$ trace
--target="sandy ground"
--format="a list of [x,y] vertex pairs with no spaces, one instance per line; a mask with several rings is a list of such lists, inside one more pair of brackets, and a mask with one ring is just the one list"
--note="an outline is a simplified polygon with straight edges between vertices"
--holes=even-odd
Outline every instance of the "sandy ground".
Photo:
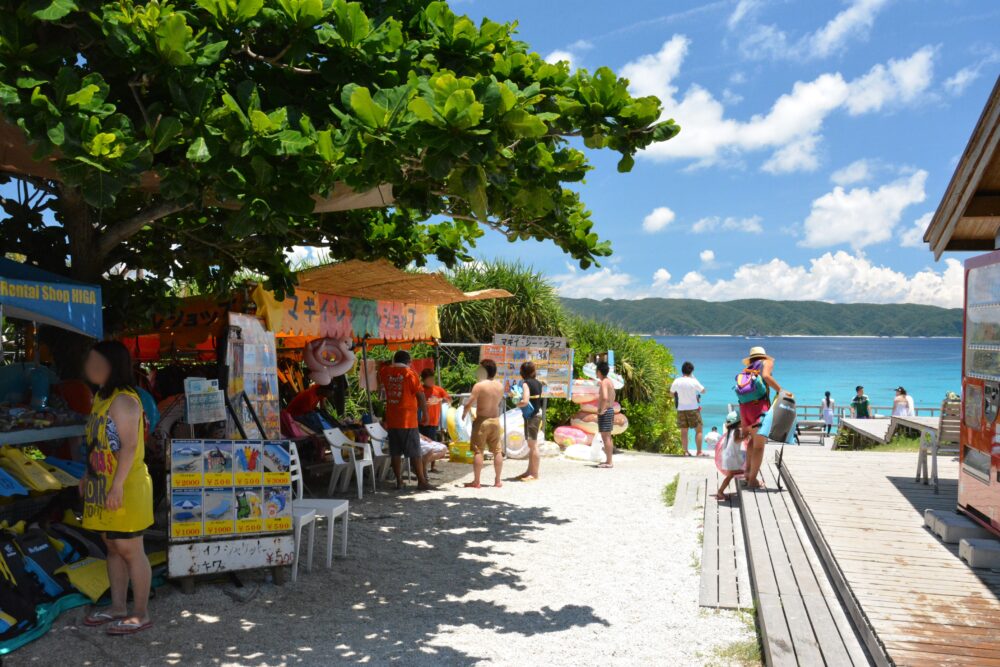
[[[635,454],[619,455],[615,470],[598,470],[588,463],[545,459],[539,483],[506,483],[502,489],[462,490],[455,482],[467,480],[471,467],[446,463],[438,492],[382,492],[351,503],[349,556],[325,570],[325,527],[319,527],[314,571],[301,574],[296,584],[273,585],[262,572],[244,574],[242,589],[230,583],[200,583],[194,595],[185,595],[171,585],[161,588],[152,604],[156,627],[132,638],[113,638],[82,626],[83,609],[63,614],[46,636],[4,659],[4,665],[329,665],[333,664],[466,665],[484,664],[555,665],[717,665],[714,649],[749,636],[735,613],[701,610],[697,605],[700,512],[678,519],[660,500],[661,488],[680,470],[709,469],[710,461]],[[514,460],[504,476],[520,473],[525,463]]]

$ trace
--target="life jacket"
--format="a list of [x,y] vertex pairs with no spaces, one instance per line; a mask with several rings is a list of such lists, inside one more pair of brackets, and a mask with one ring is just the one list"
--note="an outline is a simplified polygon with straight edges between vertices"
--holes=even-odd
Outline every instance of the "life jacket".
[[765,398],[768,393],[767,386],[763,380],[762,375],[763,364],[759,361],[754,361],[736,375],[734,389],[740,404],[748,403]]
[[53,546],[44,531],[36,527],[28,530],[22,535],[17,536],[14,540],[22,555],[25,569],[33,575],[39,582],[47,598],[55,599],[70,592],[69,580],[63,575],[56,572],[66,564],[61,560],[57,551]]

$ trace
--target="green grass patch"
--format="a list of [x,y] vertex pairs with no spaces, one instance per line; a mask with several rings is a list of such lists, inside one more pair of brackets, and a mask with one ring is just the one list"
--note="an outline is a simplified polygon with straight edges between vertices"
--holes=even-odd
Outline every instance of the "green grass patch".
[[673,506],[675,501],[679,482],[679,472],[671,482],[665,486],[662,492],[662,500],[666,506]]
[[878,444],[871,442],[863,443],[857,447],[838,447],[837,451],[847,451],[886,452],[915,452],[919,451],[920,445],[920,438],[912,436],[898,435],[892,439],[889,443],[883,444]]
[[716,664],[731,665],[738,665],[742,667],[757,667],[763,664],[761,647],[755,621],[756,609],[739,610],[740,617],[751,637],[728,644],[715,650],[715,656],[720,662]]

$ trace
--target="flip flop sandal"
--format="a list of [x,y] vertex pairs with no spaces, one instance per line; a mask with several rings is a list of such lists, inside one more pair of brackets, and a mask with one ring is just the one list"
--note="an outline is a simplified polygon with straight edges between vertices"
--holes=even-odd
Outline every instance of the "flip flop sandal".
[[114,616],[108,612],[98,611],[87,615],[82,623],[87,627],[98,627],[110,623],[118,621],[127,617],[125,616]]
[[151,620],[144,623],[129,623],[118,620],[107,628],[107,635],[118,636],[133,635],[150,628],[154,625]]

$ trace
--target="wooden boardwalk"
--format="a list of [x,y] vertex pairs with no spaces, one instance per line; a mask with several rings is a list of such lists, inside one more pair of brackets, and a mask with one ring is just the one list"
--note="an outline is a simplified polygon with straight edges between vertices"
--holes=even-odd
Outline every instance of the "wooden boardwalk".
[[788,447],[784,453],[783,477],[796,501],[831,576],[876,663],[914,666],[962,664],[1000,667],[1000,573],[971,569],[957,557],[957,545],[945,545],[923,527],[923,509],[955,509],[957,488],[957,462],[950,456],[940,461],[940,495],[935,495],[930,487],[913,482],[916,453],[828,452]]
[[717,474],[713,477],[709,477],[704,500],[703,551],[701,561],[701,572],[699,605],[703,607],[727,609],[749,609],[752,605],[752,596],[742,526],[740,503],[734,480],[727,490],[731,493],[729,502],[719,503],[712,498],[721,481],[721,476]]
[[857,419],[858,418],[843,418],[840,423],[840,428],[844,429],[862,438],[884,444],[888,441],[887,439],[892,423],[891,419],[887,418]]
[[[773,666],[792,665],[824,666],[867,665],[871,663],[860,639],[839,600],[832,581],[828,577],[788,490],[777,491],[774,465],[767,463],[761,469],[769,489],[758,491],[741,490],[742,515],[755,601],[766,663]],[[802,449],[811,454],[824,453],[817,448],[787,447],[785,451]]]

